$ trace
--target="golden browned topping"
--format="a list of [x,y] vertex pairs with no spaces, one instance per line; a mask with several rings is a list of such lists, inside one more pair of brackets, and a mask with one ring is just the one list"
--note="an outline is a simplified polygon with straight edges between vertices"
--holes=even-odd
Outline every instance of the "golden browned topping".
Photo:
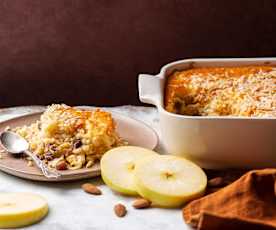
[[47,109],[41,116],[40,120],[30,125],[16,128],[15,131],[29,142],[31,150],[36,154],[50,166],[59,170],[74,169],[78,169],[84,167],[92,167],[95,162],[100,159],[103,154],[108,150],[112,148],[123,144],[115,129],[115,124],[110,113],[98,109],[91,111],[85,111],[67,106],[68,105],[50,105]]
[[198,68],[174,72],[168,79],[165,98],[165,109],[170,112],[186,115],[211,116],[237,116],[260,117],[276,117],[276,69],[269,66],[249,66],[247,67],[220,67]]

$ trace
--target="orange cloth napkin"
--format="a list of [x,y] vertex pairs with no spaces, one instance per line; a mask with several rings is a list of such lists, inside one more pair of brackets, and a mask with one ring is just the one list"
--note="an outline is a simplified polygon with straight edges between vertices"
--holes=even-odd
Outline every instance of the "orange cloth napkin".
[[184,221],[199,230],[245,230],[265,230],[276,229],[276,169],[265,169],[263,170],[256,170],[248,172],[239,179],[231,184],[213,193],[199,199],[193,201],[183,208],[183,213]]

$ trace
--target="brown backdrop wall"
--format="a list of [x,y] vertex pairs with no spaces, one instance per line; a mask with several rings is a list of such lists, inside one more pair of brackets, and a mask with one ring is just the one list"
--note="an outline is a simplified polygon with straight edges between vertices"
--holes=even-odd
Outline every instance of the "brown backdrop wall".
[[2,0],[0,4],[0,107],[27,104],[47,104],[53,102],[65,102],[69,104],[111,105],[130,104],[139,104],[137,93],[137,74],[141,72],[157,73],[162,65],[175,60],[190,57],[237,57],[276,56],[276,13],[276,1],[272,0],[231,1],[213,0],[75,0]]

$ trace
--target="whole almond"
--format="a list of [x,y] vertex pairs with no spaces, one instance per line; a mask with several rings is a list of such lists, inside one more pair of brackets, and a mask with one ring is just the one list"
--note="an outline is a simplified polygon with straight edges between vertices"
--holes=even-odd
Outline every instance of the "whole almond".
[[127,212],[126,207],[122,204],[118,203],[120,204],[116,204],[114,207],[114,210],[115,214],[119,217],[123,217],[125,216]]
[[58,170],[67,170],[67,165],[65,161],[61,161],[57,163],[56,168]]
[[217,177],[210,179],[208,182],[208,187],[221,187],[226,185],[226,184],[223,178],[221,177]]
[[102,193],[100,189],[96,186],[90,183],[86,183],[82,185],[82,189],[86,192],[94,195],[101,195]]
[[149,208],[151,204],[152,203],[148,200],[143,198],[138,198],[140,199],[137,199],[133,202],[132,206],[137,209],[142,209]]

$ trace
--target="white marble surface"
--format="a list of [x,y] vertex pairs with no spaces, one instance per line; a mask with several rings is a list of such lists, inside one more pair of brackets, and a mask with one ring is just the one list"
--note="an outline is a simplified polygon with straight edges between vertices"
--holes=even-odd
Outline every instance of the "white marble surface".
[[[38,224],[29,227],[21,228],[29,230],[35,229],[44,230],[122,230],[162,230],[191,229],[184,222],[182,218],[181,209],[167,209],[153,208],[145,210],[134,210],[131,205],[133,198],[129,197],[125,197],[112,192],[108,187],[103,184],[100,178],[89,179],[75,182],[55,183],[36,182],[25,180],[0,172],[0,192],[31,192],[39,194],[43,196],[48,200],[50,211],[47,217]],[[127,106],[107,108],[108,110],[120,113],[137,119],[143,121],[151,126],[159,133],[158,118],[157,112],[154,108]],[[13,117],[32,112],[40,111],[42,107],[36,106],[34,107],[21,107],[6,109],[0,109],[0,122]],[[94,196],[84,193],[80,187],[83,182],[90,182],[98,184],[103,192],[103,196]],[[123,218],[116,217],[113,211],[113,206],[119,202],[125,204],[128,210],[128,214]],[[160,143],[156,151],[163,152],[162,144]]]

